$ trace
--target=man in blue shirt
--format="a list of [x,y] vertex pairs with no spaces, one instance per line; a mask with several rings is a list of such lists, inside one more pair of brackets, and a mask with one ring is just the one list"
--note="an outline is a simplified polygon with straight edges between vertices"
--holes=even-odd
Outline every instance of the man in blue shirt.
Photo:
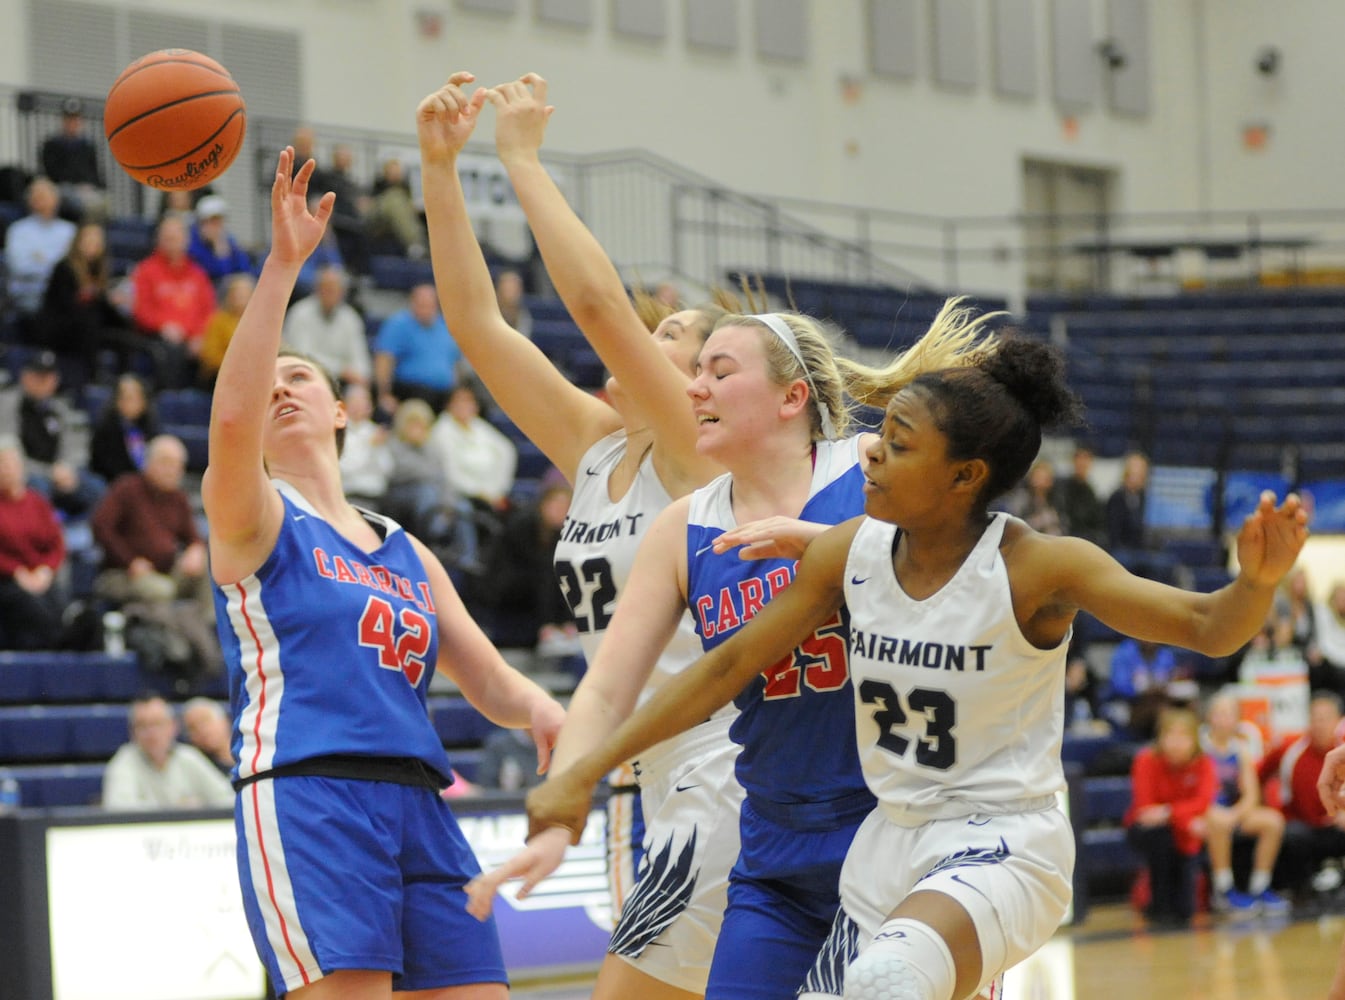
[[432,284],[423,284],[411,289],[408,307],[392,315],[381,325],[375,341],[374,369],[380,407],[391,413],[399,402],[412,397],[426,401],[436,412],[442,411],[456,379],[461,352],[448,330],[440,312],[436,290]]

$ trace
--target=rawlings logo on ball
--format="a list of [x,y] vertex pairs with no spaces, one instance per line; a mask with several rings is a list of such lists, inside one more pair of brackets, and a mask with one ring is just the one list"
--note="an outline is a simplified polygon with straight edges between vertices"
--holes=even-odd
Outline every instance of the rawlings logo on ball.
[[145,182],[152,187],[170,189],[182,187],[187,188],[193,187],[193,181],[212,176],[216,173],[224,153],[224,147],[217,142],[205,155],[198,160],[187,163],[182,173],[169,177],[158,174],[153,174],[147,177]]

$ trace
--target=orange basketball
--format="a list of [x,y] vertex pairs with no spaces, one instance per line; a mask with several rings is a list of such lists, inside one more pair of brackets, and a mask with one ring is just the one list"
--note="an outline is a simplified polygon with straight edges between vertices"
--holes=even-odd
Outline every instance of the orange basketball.
[[220,176],[231,164],[243,145],[247,111],[238,86],[224,67],[206,55],[186,49],[166,49],[145,55],[128,66],[111,86],[104,110],[104,130],[113,157],[135,180],[155,188],[189,190],[203,186]]

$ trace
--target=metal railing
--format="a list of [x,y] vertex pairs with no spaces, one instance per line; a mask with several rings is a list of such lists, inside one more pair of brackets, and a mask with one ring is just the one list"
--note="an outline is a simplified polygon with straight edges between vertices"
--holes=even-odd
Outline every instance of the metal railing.
[[[1180,212],[1084,215],[949,217],[796,198],[770,198],[739,192],[644,150],[580,156],[546,153],[545,162],[576,208],[629,281],[675,280],[691,289],[724,281],[727,273],[769,274],[892,287],[907,291],[966,289],[1008,296],[1012,302],[1025,292],[1116,292],[1172,290],[1191,283],[1222,284],[1291,283],[1325,273],[1345,276],[1345,210]],[[234,206],[230,223],[241,240],[255,247],[265,244],[269,185],[276,151],[293,137],[294,122],[252,117],[242,153],[215,187]],[[35,168],[42,140],[59,128],[61,102],[68,96],[81,97],[92,136],[101,133],[101,98],[0,87],[0,163]],[[412,134],[323,127],[319,129],[320,153],[341,142],[354,152],[353,176],[366,185],[375,177],[382,159],[396,154],[415,166],[415,142]],[[132,181],[104,157],[112,214],[146,216],[156,212],[159,196]],[[493,149],[475,148],[482,160],[493,159]]]

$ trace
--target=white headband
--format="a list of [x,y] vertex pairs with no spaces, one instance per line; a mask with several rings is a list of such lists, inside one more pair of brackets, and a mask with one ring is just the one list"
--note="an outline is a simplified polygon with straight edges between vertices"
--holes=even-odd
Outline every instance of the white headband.
[[749,317],[762,323],[780,339],[799,364],[805,380],[810,388],[815,406],[819,415],[823,437],[828,440],[834,440],[836,435],[835,427],[827,408],[823,403],[808,367],[800,351],[795,334],[786,322],[778,314],[753,314]]

